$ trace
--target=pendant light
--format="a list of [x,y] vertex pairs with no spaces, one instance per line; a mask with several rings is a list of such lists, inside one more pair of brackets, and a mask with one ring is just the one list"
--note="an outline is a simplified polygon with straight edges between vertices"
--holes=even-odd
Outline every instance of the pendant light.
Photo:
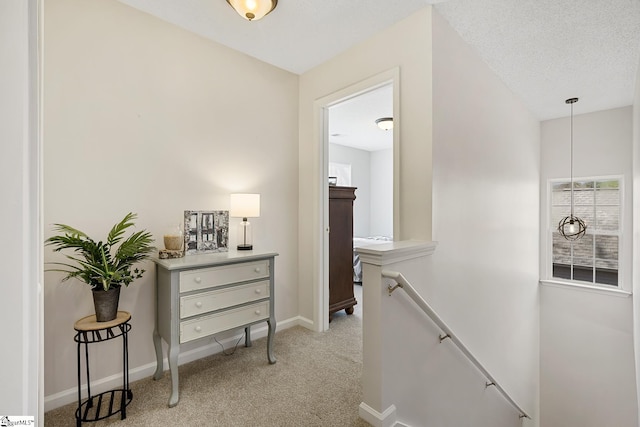
[[260,19],[275,9],[277,5],[277,0],[227,0],[227,3],[242,17],[250,21],[255,21]]
[[571,98],[564,101],[571,106],[570,133],[570,192],[571,196],[570,203],[570,207],[571,211],[569,216],[564,217],[559,223],[558,228],[559,233],[567,240],[574,241],[581,239],[585,235],[587,226],[583,220],[574,215],[574,197],[573,168],[573,104],[577,102],[579,98]]

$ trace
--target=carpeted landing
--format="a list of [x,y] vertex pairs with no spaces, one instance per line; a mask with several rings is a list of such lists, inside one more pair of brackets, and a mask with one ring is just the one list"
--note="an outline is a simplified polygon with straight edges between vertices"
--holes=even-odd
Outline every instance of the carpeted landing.
[[[357,306],[353,316],[345,316],[344,311],[334,314],[328,333],[316,333],[301,327],[295,327],[275,333],[274,349],[277,363],[269,366],[266,354],[266,338],[254,340],[251,348],[245,348],[241,342],[234,354],[226,356],[221,353],[180,366],[180,403],[172,409],[167,406],[170,389],[170,378],[168,372],[158,381],[148,378],[132,383],[133,400],[127,408],[127,418],[121,421],[118,415],[99,422],[82,424],[92,426],[118,425],[124,427],[149,426],[328,426],[336,425],[362,427],[370,425],[358,417],[358,407],[362,400],[361,378],[362,366],[362,337],[361,307]],[[45,427],[74,426],[75,403],[45,413]]]

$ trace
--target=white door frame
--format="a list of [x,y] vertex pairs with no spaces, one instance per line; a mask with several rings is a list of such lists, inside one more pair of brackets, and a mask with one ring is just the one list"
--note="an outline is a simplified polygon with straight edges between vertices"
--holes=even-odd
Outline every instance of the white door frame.
[[321,198],[319,204],[321,211],[316,229],[322,230],[320,240],[315,244],[320,256],[318,270],[322,273],[314,279],[314,293],[315,298],[314,311],[314,322],[318,331],[325,331],[329,329],[329,310],[328,255],[329,248],[328,167],[328,158],[329,136],[328,132],[329,118],[328,112],[329,108],[342,102],[387,85],[391,84],[393,89],[393,116],[394,120],[393,137],[393,234],[395,239],[400,234],[399,219],[400,194],[399,187],[399,178],[400,166],[399,162],[400,120],[400,71],[397,67],[356,83],[319,99],[314,102],[314,114],[317,119],[318,126],[315,127],[315,138],[321,148],[319,159],[319,171],[316,182],[320,187],[318,193]]
[[0,109],[6,122],[1,126],[0,136],[3,141],[3,161],[4,172],[13,176],[16,180],[3,182],[3,197],[8,197],[7,208],[0,211],[0,217],[13,231],[10,235],[21,239],[16,244],[7,246],[2,253],[0,264],[8,270],[6,286],[12,288],[4,293],[4,302],[7,307],[5,315],[14,323],[6,326],[5,344],[11,348],[10,353],[4,364],[6,369],[13,369],[13,374],[0,394],[3,398],[10,395],[11,399],[3,399],[3,408],[14,408],[7,415],[34,416],[36,425],[44,425],[43,336],[42,318],[43,314],[43,270],[41,126],[42,34],[42,16],[43,0],[5,0],[0,3],[0,20],[5,40],[0,41],[0,62],[6,61],[5,71],[0,77],[0,86],[10,89],[0,103]]

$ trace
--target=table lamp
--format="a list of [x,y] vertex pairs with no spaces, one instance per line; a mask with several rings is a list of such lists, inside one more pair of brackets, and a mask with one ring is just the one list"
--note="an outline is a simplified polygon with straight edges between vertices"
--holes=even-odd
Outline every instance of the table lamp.
[[238,227],[238,241],[240,242],[237,247],[238,250],[252,250],[252,231],[250,222],[246,219],[250,217],[260,217],[260,194],[251,194],[241,193],[239,194],[231,194],[230,199],[230,217],[236,217],[243,218]]

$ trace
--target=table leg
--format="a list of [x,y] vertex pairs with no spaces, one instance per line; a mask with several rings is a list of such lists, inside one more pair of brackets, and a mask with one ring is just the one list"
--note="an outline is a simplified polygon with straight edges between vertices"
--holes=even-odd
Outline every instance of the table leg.
[[275,332],[275,319],[271,318],[267,320],[268,326],[268,333],[267,352],[269,363],[272,364],[276,363],[276,359],[273,353],[273,340]]
[[250,326],[246,327],[245,328],[245,347],[250,347],[252,346],[251,335],[251,330]]
[[76,427],[81,427],[81,369],[81,345],[78,337],[77,352],[77,367],[78,389],[78,407],[76,417]]
[[169,367],[171,379],[172,389],[168,405],[169,407],[173,407],[177,405],[179,400],[179,393],[178,386],[179,382],[178,371],[178,363],[179,345],[171,345],[169,349],[168,357],[169,361]]
[[89,364],[88,343],[84,343],[85,349],[85,360],[86,370],[87,390],[87,394],[89,402],[88,401],[87,408],[92,408],[93,406],[93,397],[91,393],[90,371],[89,366]]
[[153,376],[154,380],[160,380],[163,376],[163,370],[162,349],[161,338],[157,328],[154,328],[153,336],[153,340],[156,354],[157,364],[156,370]]
[[122,332],[123,342],[123,388],[121,396],[120,408],[121,414],[121,420],[126,419],[126,411],[128,392],[129,394],[128,385],[128,344],[127,335],[126,324],[119,326]]
[[126,378],[125,385],[126,383],[127,397],[128,401],[132,400],[133,396],[130,386],[129,366],[128,359],[128,348],[129,350],[128,341],[128,331],[127,329],[127,334],[125,339],[126,347],[126,351],[125,349],[126,355],[126,368],[125,372]]

